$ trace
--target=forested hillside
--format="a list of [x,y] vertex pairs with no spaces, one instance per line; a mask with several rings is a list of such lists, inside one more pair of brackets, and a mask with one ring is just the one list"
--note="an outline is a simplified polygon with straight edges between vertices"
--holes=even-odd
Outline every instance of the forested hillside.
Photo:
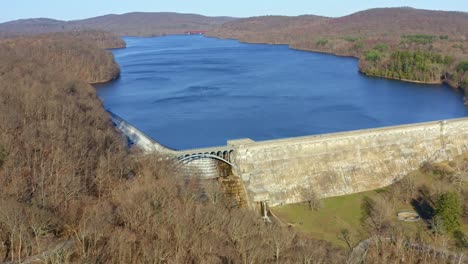
[[55,33],[30,37],[18,37],[10,39],[0,40],[2,50],[18,57],[23,57],[34,61],[38,60],[49,66],[54,67],[54,70],[66,74],[72,75],[78,79],[91,83],[105,82],[116,78],[119,74],[120,70],[111,53],[104,51],[103,48],[109,48],[126,47],[122,39],[110,33],[95,31],[88,32]]
[[43,18],[18,20],[0,24],[0,38],[2,35],[10,36],[16,34],[28,35],[41,33],[78,31],[85,30],[101,30],[111,32],[121,36],[155,36],[171,34],[183,34],[187,31],[194,30],[203,30],[201,31],[211,30],[226,22],[233,20],[235,18],[223,17],[209,17],[193,14],[165,13],[154,13],[136,12],[119,15],[114,14],[80,20],[68,21],[63,21]]
[[[108,53],[97,46],[86,33],[84,38],[64,34],[9,40],[0,44],[0,262],[20,263],[38,259],[42,263],[295,263],[301,262],[344,263],[347,252],[331,247],[328,243],[301,237],[292,230],[274,224],[266,225],[254,211],[229,207],[231,203],[216,186],[216,182],[200,185],[197,180],[186,181],[171,162],[159,157],[137,158],[132,151],[126,149],[126,141],[113,127],[93,87],[86,83],[96,81],[93,74],[96,65],[113,69],[113,65],[107,63]],[[74,66],[78,61],[84,74],[76,74]]]
[[360,70],[366,74],[409,81],[416,81],[432,83],[440,83],[444,81],[455,87],[459,87],[467,89],[468,75],[458,66],[468,62],[468,14],[460,12],[433,11],[408,8],[381,8],[363,11],[339,18],[330,18],[303,16],[297,17],[261,17],[241,19],[226,23],[209,33],[209,35],[224,38],[234,38],[245,42],[283,44],[287,44],[294,48],[305,50],[324,52],[340,55],[357,57],[361,59]]
[[380,40],[394,44],[399,44],[401,37],[405,35],[424,34],[448,37],[443,40],[453,40],[464,41],[468,39],[468,14],[459,12],[433,11],[408,8],[380,8],[363,11],[339,18],[330,18],[310,16],[288,17],[273,17],[269,16],[240,19],[228,22],[210,33],[212,35],[228,38],[232,37],[249,42],[262,42],[269,43],[275,41],[279,43],[288,44],[301,49],[326,51],[344,55],[358,56],[364,50]]
[[[466,86],[465,70],[461,66],[467,62],[459,62],[454,69],[455,58],[449,55],[444,56],[439,53],[419,50],[411,51],[398,49],[390,51],[382,44],[366,52],[365,52],[360,64],[360,70],[370,75],[402,80],[417,81],[425,83],[439,83],[446,78],[450,78],[451,81],[455,81],[462,86]],[[459,70],[460,78],[456,75]]]

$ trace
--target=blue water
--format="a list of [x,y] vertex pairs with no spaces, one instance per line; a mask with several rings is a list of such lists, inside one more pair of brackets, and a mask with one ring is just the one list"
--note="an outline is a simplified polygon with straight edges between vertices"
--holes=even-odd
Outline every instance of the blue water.
[[463,94],[444,85],[422,85],[369,77],[358,74],[357,59],[293,50],[285,46],[245,44],[232,40],[222,40],[200,36],[166,36],[168,37],[145,38],[125,37],[128,48],[113,50],[114,55],[122,70],[120,78],[114,82],[98,87],[98,94],[103,99],[105,107],[128,121],[164,145],[177,149],[183,149],[223,145],[230,139],[249,138],[256,140],[263,140],[411,123],[468,116],[468,107],[463,107]]

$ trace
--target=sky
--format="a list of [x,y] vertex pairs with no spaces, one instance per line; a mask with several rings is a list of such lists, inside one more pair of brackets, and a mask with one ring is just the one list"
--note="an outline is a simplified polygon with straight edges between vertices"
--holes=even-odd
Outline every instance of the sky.
[[459,11],[468,12],[468,0],[414,0],[410,1],[398,0],[282,0],[154,0],[38,0],[0,0],[0,22],[4,22],[19,19],[44,17],[65,20],[71,20],[87,18],[107,14],[119,14],[136,11],[149,12],[170,12],[193,13],[211,16],[225,16],[244,17],[264,15],[292,15],[311,14],[335,17],[346,15],[363,10],[376,7],[395,7],[408,6],[425,9]]

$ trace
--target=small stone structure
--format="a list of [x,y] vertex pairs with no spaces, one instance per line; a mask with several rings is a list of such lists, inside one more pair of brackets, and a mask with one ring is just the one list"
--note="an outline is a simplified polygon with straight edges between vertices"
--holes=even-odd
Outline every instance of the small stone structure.
[[397,215],[398,219],[402,221],[409,222],[415,222],[420,220],[421,219],[419,215],[415,212],[399,212]]

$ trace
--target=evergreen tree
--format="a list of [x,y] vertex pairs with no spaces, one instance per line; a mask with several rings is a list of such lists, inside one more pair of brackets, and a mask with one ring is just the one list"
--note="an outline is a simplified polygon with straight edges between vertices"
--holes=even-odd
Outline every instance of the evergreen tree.
[[458,71],[463,73],[468,71],[468,61],[463,61],[459,63],[457,67],[457,69]]
[[461,210],[461,206],[458,195],[453,192],[449,192],[442,194],[436,203],[435,211],[436,217],[442,220],[443,226],[445,231],[450,233],[455,231],[459,229],[460,227]]

